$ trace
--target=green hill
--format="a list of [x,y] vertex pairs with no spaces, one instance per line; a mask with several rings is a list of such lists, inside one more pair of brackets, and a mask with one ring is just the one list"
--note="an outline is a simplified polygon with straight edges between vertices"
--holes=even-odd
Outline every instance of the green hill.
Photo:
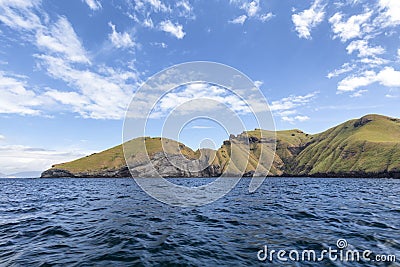
[[[124,146],[130,156],[127,161],[135,176],[153,177],[155,171],[166,177],[197,177],[220,176],[222,172],[233,175],[244,172],[245,176],[259,175],[282,176],[363,177],[400,177],[400,120],[379,115],[368,115],[358,119],[351,120],[318,134],[310,135],[298,130],[279,131],[275,132],[257,129],[245,132],[236,136],[231,135],[230,140],[225,141],[217,151],[206,149],[194,151],[183,144],[170,139],[160,138],[141,137],[130,141]],[[73,161],[54,165],[50,169],[42,173],[42,177],[125,177],[130,175],[124,156],[122,145]],[[145,163],[148,156],[151,160],[154,168]],[[187,164],[192,164],[195,171],[186,170]],[[169,163],[167,156],[179,165]],[[273,163],[268,173],[269,162]],[[250,153],[245,148],[248,144]],[[236,158],[231,158],[233,151]]]
[[339,176],[347,176],[350,174],[356,176],[372,175],[383,176],[387,173],[398,173],[400,170],[400,120],[378,115],[368,115],[359,119],[351,120],[317,135],[299,154],[295,159],[295,164],[290,166],[289,173],[296,175],[316,175]]

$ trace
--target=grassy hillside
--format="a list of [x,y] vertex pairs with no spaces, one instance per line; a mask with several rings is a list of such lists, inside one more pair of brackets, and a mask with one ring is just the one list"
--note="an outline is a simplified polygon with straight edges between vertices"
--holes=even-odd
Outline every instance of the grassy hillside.
[[[122,144],[99,153],[95,153],[79,159],[70,162],[53,165],[52,168],[66,170],[73,173],[84,173],[82,172],[95,173],[103,170],[118,169],[124,167],[126,163],[124,156]],[[168,153],[175,154],[181,153],[185,156],[191,159],[197,158],[199,156],[193,150],[178,142],[168,139],[141,137],[128,142],[124,149],[130,149],[129,153],[134,157],[143,157],[147,152],[150,157],[156,153],[163,151],[162,139],[164,142],[164,148]],[[145,139],[146,151],[140,147],[143,143],[143,139]]]
[[[257,169],[270,175],[277,176],[286,174],[291,175],[361,176],[377,174],[400,173],[400,120],[379,115],[368,115],[361,118],[348,121],[319,134],[310,135],[296,129],[276,132],[257,129],[245,132],[237,136],[233,136],[216,151],[208,150],[194,151],[183,144],[173,140],[162,138],[141,137],[128,142],[124,147],[131,156],[127,159],[130,166],[143,161],[147,155],[151,158],[159,152],[164,151],[171,155],[181,155],[191,160],[199,159],[201,155],[207,155],[210,164],[222,172],[237,173],[242,169],[247,173],[253,173]],[[94,175],[103,171],[116,170],[126,167],[122,145],[69,162],[54,165],[52,169],[65,170],[74,174],[88,173]],[[269,163],[274,160],[268,174]],[[232,159],[232,150],[236,156]],[[251,147],[247,152],[247,145]]]
[[292,166],[291,173],[296,174],[338,173],[373,173],[392,172],[400,170],[400,120],[378,115],[368,115],[359,119],[351,120],[315,136],[309,145],[296,157],[294,166]]

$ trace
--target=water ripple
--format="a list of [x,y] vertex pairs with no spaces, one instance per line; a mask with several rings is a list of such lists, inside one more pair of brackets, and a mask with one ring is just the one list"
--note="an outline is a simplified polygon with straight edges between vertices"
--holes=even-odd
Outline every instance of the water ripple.
[[[260,189],[252,194],[248,193],[249,179],[242,179],[236,188],[223,198],[206,206],[194,208],[171,207],[158,202],[145,194],[131,179],[0,179],[0,266],[155,266],[219,266],[260,265],[256,253],[265,245],[275,249],[312,249],[319,250],[336,245],[337,238],[345,238],[352,247],[359,249],[368,249],[378,253],[396,254],[400,259],[400,181],[387,179],[327,179],[305,178],[275,178],[266,180]],[[171,181],[191,186],[208,183],[212,180],[171,179]],[[316,266],[316,263],[293,263],[277,262],[275,266]],[[318,266],[344,266],[338,262],[326,260]],[[364,266],[365,262],[357,265]]]

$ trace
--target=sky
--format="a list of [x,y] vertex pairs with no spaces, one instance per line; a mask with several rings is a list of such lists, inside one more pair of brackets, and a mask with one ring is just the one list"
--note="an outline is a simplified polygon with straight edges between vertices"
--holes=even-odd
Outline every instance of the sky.
[[[62,1],[18,0],[0,0],[0,173],[8,174],[25,171],[42,171],[56,163],[67,161],[120,144],[125,112],[135,92],[151,76],[173,65],[191,61],[211,61],[228,65],[247,75],[263,93],[269,104],[278,130],[298,128],[308,133],[318,133],[344,121],[372,113],[400,117],[400,0],[344,0],[340,1],[316,0],[218,0],[214,1],[188,0],[169,1],[153,0],[80,0]],[[191,132],[182,139],[195,149],[210,132],[206,129],[219,128],[217,123],[198,119],[187,124],[185,130]],[[221,139],[227,134],[219,129]]]

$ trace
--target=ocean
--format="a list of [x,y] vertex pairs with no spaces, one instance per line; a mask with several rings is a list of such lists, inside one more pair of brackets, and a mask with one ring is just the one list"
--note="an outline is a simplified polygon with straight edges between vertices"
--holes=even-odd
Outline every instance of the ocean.
[[[217,201],[204,206],[186,208],[169,206],[151,198],[137,186],[133,179],[0,179],[0,266],[305,266],[400,266],[400,180],[390,179],[356,179],[288,178],[268,178],[258,190],[253,193],[248,192],[249,179],[242,179],[230,193]],[[369,257],[351,261],[341,258],[322,257],[318,259],[302,258],[303,250],[314,250],[319,256],[321,251],[330,249],[360,251],[370,251]],[[195,179],[169,179],[173,182],[191,186],[211,182],[209,178]],[[285,257],[278,258],[276,253],[271,255],[271,250],[286,251]]]

